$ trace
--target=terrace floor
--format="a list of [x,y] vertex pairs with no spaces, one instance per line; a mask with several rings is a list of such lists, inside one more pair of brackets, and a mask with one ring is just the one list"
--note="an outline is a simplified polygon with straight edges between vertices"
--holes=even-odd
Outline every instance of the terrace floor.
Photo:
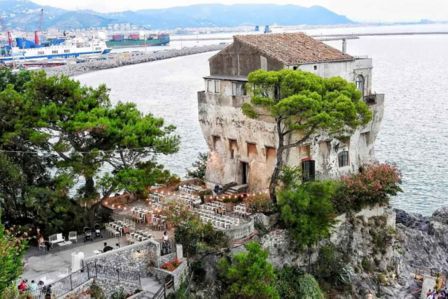
[[25,263],[24,272],[21,278],[37,281],[42,280],[47,284],[60,279],[70,274],[72,259],[72,253],[84,252],[85,258],[95,255],[95,251],[104,249],[104,242],[107,242],[109,246],[116,248],[117,242],[122,247],[128,245],[125,236],[118,238],[97,238],[92,241],[84,242],[82,238],[79,238],[77,243],[61,247],[56,244],[49,252],[39,251],[35,246],[29,249],[25,257]]

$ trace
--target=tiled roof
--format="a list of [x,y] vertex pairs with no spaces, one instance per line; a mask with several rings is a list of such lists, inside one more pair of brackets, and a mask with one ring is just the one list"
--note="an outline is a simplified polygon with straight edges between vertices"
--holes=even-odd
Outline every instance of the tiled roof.
[[325,62],[348,61],[353,60],[353,57],[334,48],[303,33],[282,33],[278,34],[239,35],[233,37],[234,39],[253,47],[270,57],[279,61],[287,65],[298,65],[303,64]]

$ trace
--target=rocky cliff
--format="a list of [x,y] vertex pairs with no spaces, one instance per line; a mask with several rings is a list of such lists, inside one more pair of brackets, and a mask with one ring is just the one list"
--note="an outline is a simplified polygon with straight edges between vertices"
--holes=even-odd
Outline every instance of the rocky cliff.
[[[340,293],[335,297],[344,298],[367,298],[369,293],[378,298],[419,298],[422,282],[415,278],[421,275],[434,275],[442,273],[448,269],[448,208],[439,209],[430,217],[414,214],[409,214],[404,211],[385,208],[366,209],[354,215],[342,215],[338,217],[339,223],[335,228],[330,239],[320,245],[331,243],[338,251],[343,253],[345,265],[341,272],[346,273],[350,284],[349,289],[344,293]],[[306,255],[298,253],[292,246],[285,230],[274,230],[265,235],[261,239],[263,246],[269,250],[271,262],[278,267],[288,264],[306,267],[308,259]],[[312,255],[312,263],[317,262],[319,258],[316,250]]]

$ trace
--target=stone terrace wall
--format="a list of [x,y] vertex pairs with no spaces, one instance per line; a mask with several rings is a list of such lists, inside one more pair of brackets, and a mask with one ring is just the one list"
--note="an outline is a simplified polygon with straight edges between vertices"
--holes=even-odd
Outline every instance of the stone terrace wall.
[[183,259],[181,264],[172,272],[162,269],[153,268],[153,273],[154,275],[159,281],[164,282],[167,276],[172,275],[174,280],[174,286],[175,290],[177,290],[181,284],[186,278],[188,274],[188,264],[186,259]]
[[228,229],[224,230],[225,234],[232,240],[236,240],[245,238],[251,235],[254,231],[254,221],[252,218],[249,222],[231,229]]
[[141,242],[104,253],[85,259],[83,264],[96,264],[113,269],[117,269],[122,272],[139,272],[142,277],[147,276],[150,267],[160,267],[161,263],[160,250],[160,245],[158,242],[151,240],[146,240],[148,241]]
[[90,298],[91,297],[84,297],[87,290],[89,290],[93,283],[95,281],[98,286],[102,289],[106,297],[107,298],[111,298],[112,294],[118,291],[123,287],[124,292],[128,294],[133,294],[140,288],[132,284],[124,283],[117,283],[116,281],[104,279],[90,279],[89,281],[63,296],[64,299]]

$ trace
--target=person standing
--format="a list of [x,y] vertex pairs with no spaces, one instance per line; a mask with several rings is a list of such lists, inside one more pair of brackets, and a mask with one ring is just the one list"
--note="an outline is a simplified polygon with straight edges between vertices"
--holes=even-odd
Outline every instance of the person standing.
[[31,293],[33,297],[38,296],[39,294],[38,290],[38,286],[36,282],[33,280],[32,280],[29,286],[29,290]]

